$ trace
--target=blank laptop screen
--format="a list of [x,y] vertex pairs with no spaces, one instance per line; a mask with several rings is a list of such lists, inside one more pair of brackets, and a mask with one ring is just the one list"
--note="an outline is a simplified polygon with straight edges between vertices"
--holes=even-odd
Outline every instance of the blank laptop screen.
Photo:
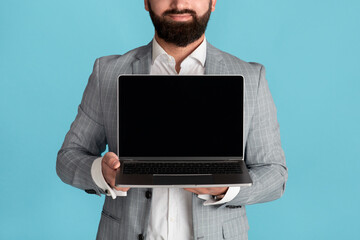
[[242,156],[243,138],[243,78],[239,76],[211,76],[207,75],[195,76],[182,76],[127,75],[119,77],[118,91],[119,137],[119,156],[136,157],[184,157],[188,156],[199,157],[209,156],[213,157]]

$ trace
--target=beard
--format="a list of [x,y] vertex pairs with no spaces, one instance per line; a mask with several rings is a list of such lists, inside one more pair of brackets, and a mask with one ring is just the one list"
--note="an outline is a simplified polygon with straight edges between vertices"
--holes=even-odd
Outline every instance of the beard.
[[[169,43],[172,43],[179,47],[185,47],[189,44],[194,42],[200,38],[205,32],[211,14],[211,10],[212,0],[210,0],[209,8],[207,12],[202,16],[197,16],[196,12],[192,10],[188,9],[180,10],[174,9],[165,11],[161,16],[156,15],[151,8],[150,2],[148,0],[149,12],[150,16],[158,36],[165,41]],[[193,19],[191,21],[183,22],[177,22],[170,20],[165,19],[165,16],[171,14],[184,14],[186,13],[191,15]]]

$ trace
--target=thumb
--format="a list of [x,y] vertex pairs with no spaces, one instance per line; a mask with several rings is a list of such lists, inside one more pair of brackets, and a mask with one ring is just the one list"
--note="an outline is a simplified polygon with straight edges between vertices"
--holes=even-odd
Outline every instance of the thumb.
[[109,152],[105,154],[103,158],[104,163],[110,167],[110,168],[115,169],[119,168],[120,167],[120,163],[118,157],[115,153],[111,152]]

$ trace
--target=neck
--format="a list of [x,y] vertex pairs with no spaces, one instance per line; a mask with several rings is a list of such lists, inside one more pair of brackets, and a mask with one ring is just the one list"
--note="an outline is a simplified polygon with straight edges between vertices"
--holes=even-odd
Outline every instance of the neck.
[[184,47],[180,47],[175,45],[176,44],[166,42],[162,39],[158,37],[157,33],[155,33],[155,38],[159,45],[164,49],[166,53],[173,57],[174,57],[176,64],[175,68],[178,73],[180,72],[180,66],[183,60],[193,52],[203,41],[205,37],[204,33],[199,39],[192,43]]

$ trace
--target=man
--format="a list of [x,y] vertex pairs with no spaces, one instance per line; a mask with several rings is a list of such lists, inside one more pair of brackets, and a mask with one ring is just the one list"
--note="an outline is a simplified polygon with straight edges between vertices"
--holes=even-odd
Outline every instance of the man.
[[[214,47],[207,42],[204,34],[211,12],[215,10],[216,0],[144,0],[145,8],[149,13],[155,27],[155,36],[150,44],[133,50],[123,55],[109,56],[97,59],[78,110],[78,114],[65,138],[64,143],[58,154],[57,165],[57,173],[64,182],[90,193],[107,194],[96,239],[247,239],[248,224],[245,209],[245,205],[275,200],[283,194],[287,177],[287,170],[281,145],[275,106],[268,88],[263,66],[256,63],[247,63]],[[232,188],[223,187],[219,188],[160,189],[115,188],[115,171],[120,165],[118,158],[114,152],[116,148],[116,83],[119,74],[242,74],[245,80],[245,107],[244,125],[245,143],[245,159],[254,184],[250,187]],[[107,143],[110,151],[101,158],[101,153],[105,150]]]

